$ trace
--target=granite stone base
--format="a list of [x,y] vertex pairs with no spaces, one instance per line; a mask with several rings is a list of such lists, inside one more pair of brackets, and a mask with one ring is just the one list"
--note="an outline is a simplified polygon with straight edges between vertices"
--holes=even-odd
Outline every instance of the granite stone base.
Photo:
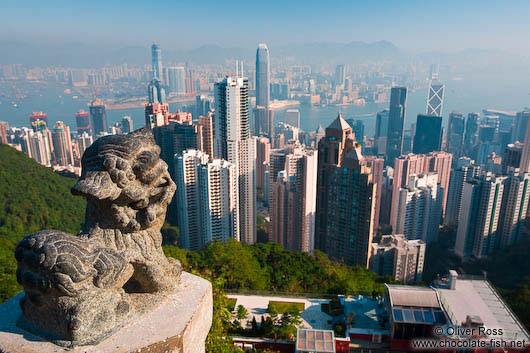
[[127,353],[131,352],[146,353],[203,353],[205,349],[205,341],[212,322],[213,303],[211,282],[183,271],[178,293],[170,296],[160,303],[150,311],[128,324],[108,338],[96,345],[81,346],[70,348],[61,347],[22,329],[17,324],[21,319],[22,314],[19,303],[22,293],[0,305],[0,352],[11,353],[48,353],[52,352],[99,353],[113,352]]

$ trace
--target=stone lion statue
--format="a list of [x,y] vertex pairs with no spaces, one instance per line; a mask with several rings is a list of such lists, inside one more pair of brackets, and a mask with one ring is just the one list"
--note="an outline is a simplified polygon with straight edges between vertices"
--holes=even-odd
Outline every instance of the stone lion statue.
[[148,310],[169,294],[176,292],[181,271],[179,262],[165,257],[161,247],[162,241],[160,229],[164,221],[167,207],[175,191],[175,185],[170,177],[166,163],[159,158],[160,148],[156,145],[150,129],[141,129],[126,135],[105,136],[95,141],[85,152],[82,158],[82,176],[72,189],[73,194],[87,198],[86,218],[80,233],[76,236],[57,230],[44,230],[28,236],[19,243],[15,253],[18,263],[17,280],[25,288],[25,294],[20,303],[25,318],[21,325],[61,345],[83,345],[96,343],[107,337],[138,315]]

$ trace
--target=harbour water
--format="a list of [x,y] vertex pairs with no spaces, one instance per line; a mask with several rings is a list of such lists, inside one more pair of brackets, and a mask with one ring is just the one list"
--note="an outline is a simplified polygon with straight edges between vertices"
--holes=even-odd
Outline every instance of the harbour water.
[[[27,94],[27,98],[15,101],[17,108],[10,97],[0,96],[0,120],[8,122],[10,126],[29,126],[29,115],[34,111],[42,111],[48,114],[48,119],[50,126],[59,120],[63,121],[75,130],[75,113],[82,109],[88,110],[89,99],[81,97],[74,98],[76,94],[74,89],[70,94],[63,93],[67,86],[60,84],[45,84],[17,83]],[[493,85],[486,80],[467,80],[459,79],[447,82],[444,106],[444,125],[447,125],[447,117],[451,111],[460,111],[466,114],[473,111],[480,111],[485,108],[513,111],[521,110],[530,103],[529,89],[523,85],[512,82],[504,85]],[[373,135],[375,127],[375,113],[388,107],[388,103],[371,103],[361,106],[334,106],[330,105],[322,107],[305,105],[293,106],[275,111],[275,121],[283,121],[286,109],[299,109],[301,113],[301,126],[303,130],[308,131],[316,130],[321,123],[324,128],[336,117],[339,110],[346,119],[350,118],[359,119],[364,122],[366,135]],[[415,122],[417,114],[425,112],[426,104],[427,89],[409,91],[406,114],[406,127]],[[143,108],[133,108],[131,109],[115,109],[107,111],[109,125],[121,120],[123,116],[128,115],[132,117],[135,129],[144,125],[144,113]],[[170,108],[171,113],[181,108],[181,104],[171,103]]]

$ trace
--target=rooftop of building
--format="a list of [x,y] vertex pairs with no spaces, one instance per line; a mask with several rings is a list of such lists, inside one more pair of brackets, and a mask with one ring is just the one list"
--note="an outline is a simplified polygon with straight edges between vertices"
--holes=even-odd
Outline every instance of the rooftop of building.
[[329,129],[342,130],[351,129],[351,127],[343,118],[340,112],[339,111],[337,118],[325,129]]
[[453,325],[462,325],[467,322],[468,317],[474,317],[482,322],[484,326],[489,329],[500,328],[503,332],[503,338],[507,340],[523,340],[528,341],[530,336],[515,315],[507,306],[492,286],[487,280],[470,277],[466,277],[458,276],[453,290],[449,286],[437,288],[440,297],[440,301]]

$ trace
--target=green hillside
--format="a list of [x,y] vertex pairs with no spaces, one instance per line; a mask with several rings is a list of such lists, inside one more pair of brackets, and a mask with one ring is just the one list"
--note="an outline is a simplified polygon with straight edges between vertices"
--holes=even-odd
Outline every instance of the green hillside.
[[83,198],[71,195],[70,190],[76,180],[58,175],[49,168],[42,166],[22,153],[6,145],[0,144],[0,302],[9,298],[21,290],[15,280],[16,263],[13,253],[16,245],[24,236],[43,229],[58,229],[74,233],[78,231],[84,218],[85,202]]

